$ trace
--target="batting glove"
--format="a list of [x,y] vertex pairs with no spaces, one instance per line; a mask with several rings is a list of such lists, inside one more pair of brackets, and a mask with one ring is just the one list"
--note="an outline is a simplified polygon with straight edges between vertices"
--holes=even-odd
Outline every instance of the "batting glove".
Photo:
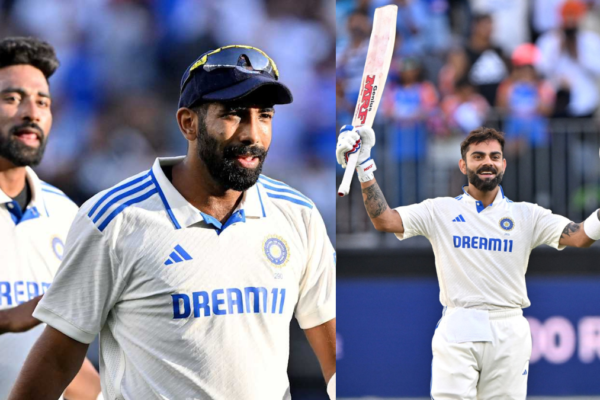
[[376,169],[375,161],[371,158],[371,149],[375,144],[375,133],[371,128],[361,127],[356,129],[351,125],[345,125],[341,128],[336,149],[336,157],[339,164],[345,169],[349,155],[358,152],[357,170],[359,181],[364,182],[371,180],[375,177],[373,173]]

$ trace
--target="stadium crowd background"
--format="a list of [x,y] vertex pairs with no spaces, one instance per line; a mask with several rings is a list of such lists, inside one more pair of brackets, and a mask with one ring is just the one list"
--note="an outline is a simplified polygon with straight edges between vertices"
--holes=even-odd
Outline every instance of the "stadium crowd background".
[[[378,165],[378,179],[391,207],[410,204],[432,197],[459,195],[466,180],[457,167],[460,143],[469,131],[481,125],[492,126],[504,131],[507,141],[505,152],[508,164],[503,186],[508,197],[517,201],[534,202],[574,219],[582,220],[600,205],[599,125],[595,118],[600,104],[600,1],[594,0],[339,0],[336,7],[337,31],[336,111],[338,128],[351,122],[361,80],[375,8],[390,3],[398,5],[396,48],[384,94],[375,124],[378,143],[373,152]],[[356,234],[373,232],[363,208],[359,190],[354,190],[355,195],[350,201],[338,202],[338,246],[351,247],[365,243],[364,237]],[[397,244],[380,238],[379,245]],[[343,170],[338,167],[338,181]]]
[[[334,2],[329,0],[218,0],[0,0],[0,36],[37,36],[55,47],[61,66],[50,81],[54,122],[43,162],[36,170],[40,177],[61,189],[79,205],[98,192],[150,167],[157,156],[185,155],[187,144],[179,131],[175,120],[181,76],[189,64],[206,51],[230,44],[248,44],[262,49],[275,60],[284,83],[291,89],[295,100],[291,105],[277,107],[273,125],[273,140],[263,173],[296,188],[314,201],[324,218],[330,237],[335,244],[335,198],[333,152],[335,145],[335,58],[335,23]],[[294,322],[292,331],[290,372],[294,397],[317,399],[326,398],[321,372],[303,334]]]

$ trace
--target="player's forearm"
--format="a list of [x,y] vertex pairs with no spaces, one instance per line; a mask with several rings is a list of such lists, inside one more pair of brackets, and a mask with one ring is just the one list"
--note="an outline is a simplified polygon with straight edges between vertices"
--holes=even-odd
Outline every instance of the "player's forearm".
[[71,400],[96,400],[101,390],[100,378],[98,373],[90,361],[86,357],[81,368],[75,377],[66,389],[64,394],[66,399]]
[[320,364],[324,378],[327,384],[336,371],[336,320],[335,318],[321,325],[311,328],[305,330],[306,336]]
[[41,322],[32,316],[33,311],[37,305],[42,296],[39,296],[16,307],[0,311],[0,334],[9,333],[18,333],[27,331],[38,325]]
[[54,400],[60,397],[69,383],[80,369],[87,350],[88,345],[75,341],[48,325],[41,336],[33,347],[9,396],[9,400]]
[[600,236],[600,209],[591,215],[587,220],[581,223],[570,223],[564,228],[559,241],[560,245],[582,248],[589,248]]
[[370,181],[361,183],[364,204],[367,212],[375,228],[380,231],[398,233],[403,233],[404,231],[401,218],[399,214],[388,206],[386,199],[375,179]]

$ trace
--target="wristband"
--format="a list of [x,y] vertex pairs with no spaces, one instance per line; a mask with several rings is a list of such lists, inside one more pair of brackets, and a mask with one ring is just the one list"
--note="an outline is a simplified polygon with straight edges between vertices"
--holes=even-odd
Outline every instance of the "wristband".
[[598,216],[599,210],[595,210],[584,222],[584,231],[588,237],[596,241],[600,239],[600,220]]
[[377,168],[373,159],[369,158],[361,163],[362,164],[357,165],[356,169],[358,174],[358,178],[360,182],[366,182],[375,178],[373,173]]
[[329,396],[330,400],[335,400],[336,398],[336,374],[334,373],[332,377],[330,379],[327,385],[327,392]]

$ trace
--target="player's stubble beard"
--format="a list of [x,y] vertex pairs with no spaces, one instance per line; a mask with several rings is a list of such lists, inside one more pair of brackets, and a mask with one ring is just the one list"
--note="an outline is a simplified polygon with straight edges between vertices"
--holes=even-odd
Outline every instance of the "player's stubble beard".
[[[468,182],[474,186],[479,190],[483,192],[488,192],[494,190],[502,181],[504,171],[499,171],[492,166],[485,165],[474,171],[466,167]],[[483,180],[477,175],[488,171],[494,173],[496,176],[493,178]]]
[[[45,133],[38,125],[32,122],[29,122],[10,128],[8,132],[0,131],[0,157],[7,159],[13,164],[18,167],[29,166],[35,166],[39,165],[43,157],[47,142]],[[16,138],[16,132],[24,128],[28,128],[36,130],[39,135],[40,143],[38,147],[31,147],[20,141]]]
[[[209,174],[226,190],[231,189],[237,191],[244,191],[255,185],[262,171],[263,164],[269,150],[259,146],[236,145],[229,145],[222,149],[218,140],[209,135],[205,125],[201,123],[199,126],[197,138],[198,154],[207,167]],[[235,163],[236,157],[240,155],[252,155],[259,158],[259,162],[256,168],[252,169],[239,166]]]

